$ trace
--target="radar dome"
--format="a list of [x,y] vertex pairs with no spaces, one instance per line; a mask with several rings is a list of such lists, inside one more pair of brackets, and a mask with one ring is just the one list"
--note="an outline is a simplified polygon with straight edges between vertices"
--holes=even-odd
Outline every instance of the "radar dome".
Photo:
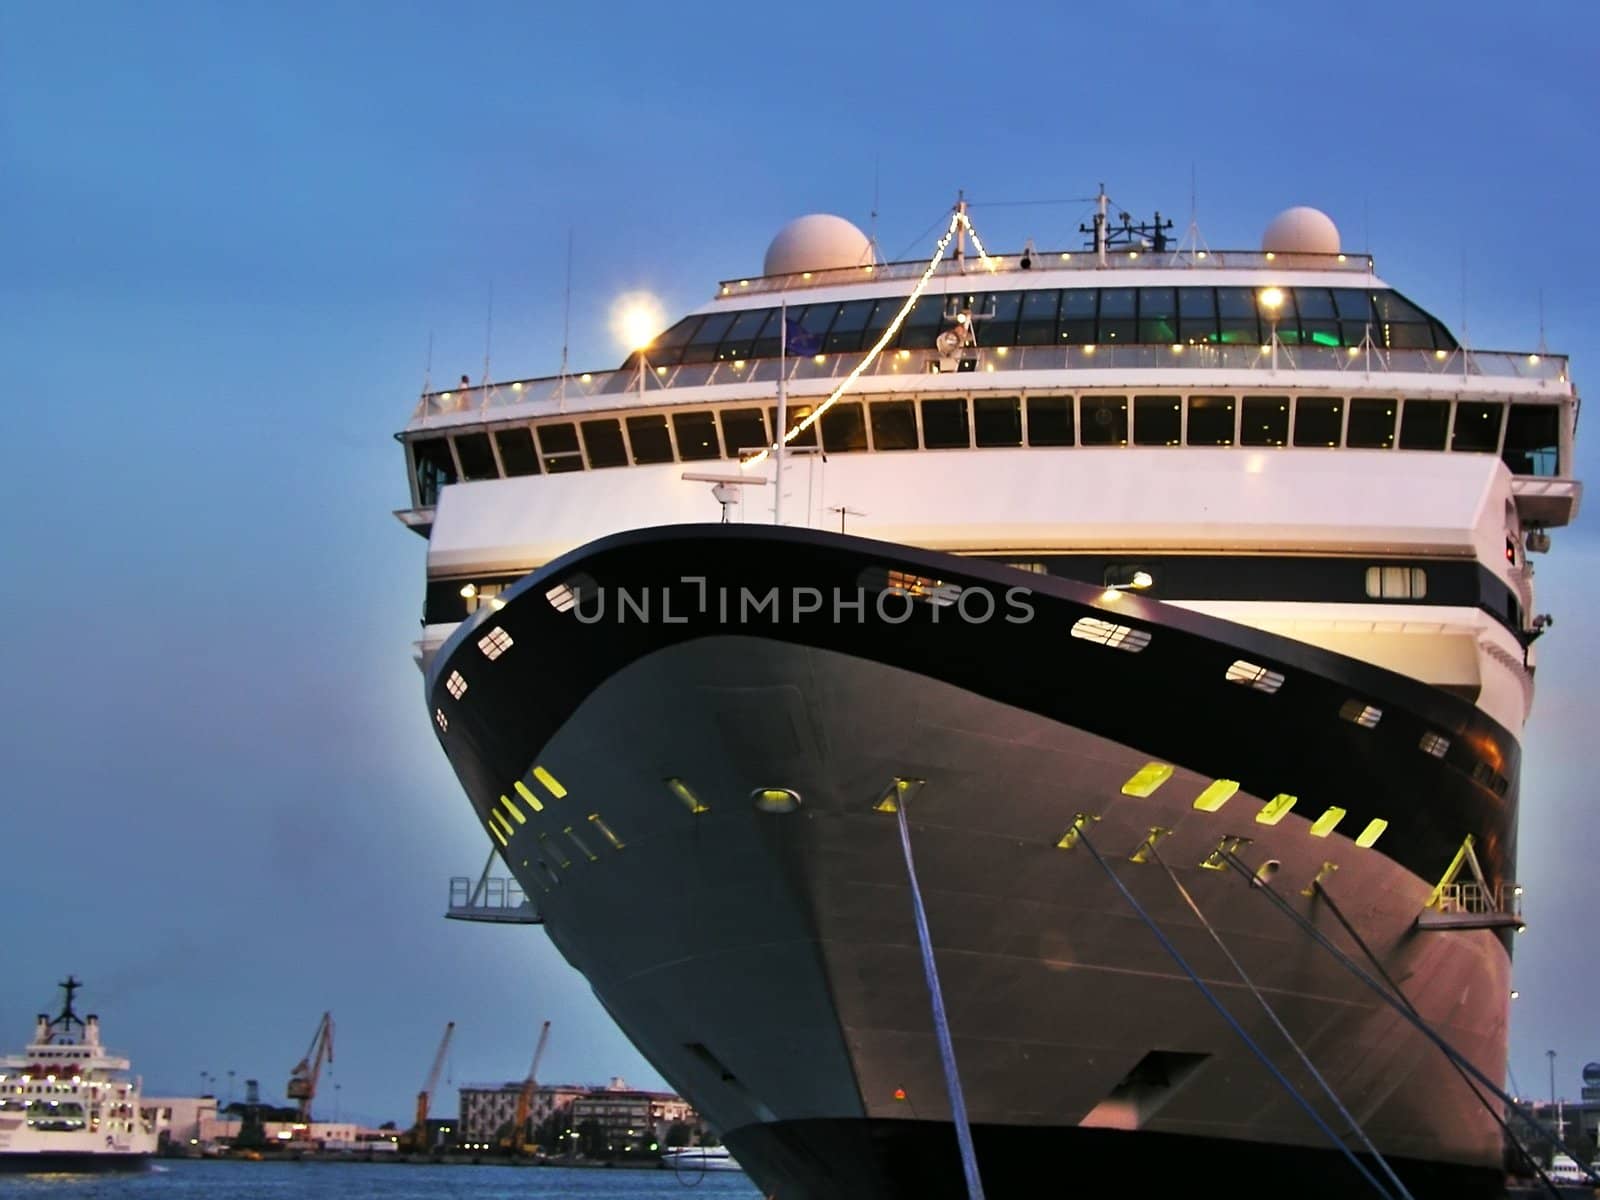
[[1590,1086],[1600,1086],[1600,1063],[1590,1062],[1583,1067],[1582,1076],[1583,1082]]
[[1267,226],[1262,239],[1262,249],[1266,252],[1337,255],[1340,251],[1340,234],[1334,222],[1324,213],[1317,209],[1305,206],[1296,206],[1281,212]]
[[764,260],[763,274],[767,276],[854,267],[871,264],[873,260],[872,246],[865,234],[849,221],[831,214],[812,214],[797,218],[783,227],[769,245]]

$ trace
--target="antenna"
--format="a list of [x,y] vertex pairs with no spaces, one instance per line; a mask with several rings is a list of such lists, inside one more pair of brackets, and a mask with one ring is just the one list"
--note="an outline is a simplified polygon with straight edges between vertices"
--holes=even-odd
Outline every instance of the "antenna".
[[428,334],[423,383],[422,388],[422,394],[427,395],[431,390],[431,371],[434,335],[431,328]]
[[869,220],[869,243],[875,263],[882,261],[877,234],[877,223],[879,215],[880,181],[881,155],[875,155],[874,164],[873,197]]
[[486,334],[485,351],[481,386],[487,388],[489,382],[490,358],[492,343],[494,288],[492,278],[489,284],[486,323]]
[[565,293],[564,298],[563,335],[560,369],[560,377],[563,385],[568,373],[568,359],[572,281],[573,243],[573,229],[569,225],[567,244]]
[[1538,350],[1541,356],[1548,353],[1546,339],[1544,305],[1544,292],[1541,286],[1538,291],[1538,307],[1539,333]]
[[1191,162],[1191,205],[1190,220],[1185,234],[1174,249],[1170,262],[1174,265],[1186,250],[1191,257],[1191,262],[1208,254],[1210,249],[1199,233],[1197,213],[1197,181],[1195,165]]

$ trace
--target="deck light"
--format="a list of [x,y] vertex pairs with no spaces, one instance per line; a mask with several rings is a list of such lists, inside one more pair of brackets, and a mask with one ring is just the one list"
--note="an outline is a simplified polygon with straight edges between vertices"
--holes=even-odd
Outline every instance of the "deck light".
[[819,353],[813,356],[813,361],[818,364],[823,364],[826,360],[826,355]]
[[[1275,287],[1269,287],[1262,290],[1259,294],[1259,301],[1263,307],[1274,312],[1282,307],[1284,300],[1284,294],[1281,288]],[[1267,257],[1272,258],[1271,253]]]
[[619,297],[611,309],[611,325],[613,333],[629,351],[642,351],[650,345],[663,323],[662,307],[652,294],[640,291],[627,293]]
[[1520,997],[1520,992],[1514,988],[1510,993],[1510,997],[1513,1001]]
[[1093,344],[1087,344],[1082,347],[1084,355],[1093,355],[1096,350],[1096,346]]
[[1527,360],[1530,364],[1537,365],[1540,361],[1540,355],[1535,353],[1527,355]]
[[1276,256],[1275,252],[1268,251],[1265,255],[1266,261],[1274,261]]
[[592,381],[592,374],[585,372],[580,377],[581,382],[588,383]]
[[801,797],[793,790],[782,788],[758,788],[751,792],[751,800],[760,812],[779,814],[790,813],[797,810],[801,804]]
[[478,594],[478,590],[475,584],[469,583],[460,588],[459,594],[464,598],[470,600],[474,599]]

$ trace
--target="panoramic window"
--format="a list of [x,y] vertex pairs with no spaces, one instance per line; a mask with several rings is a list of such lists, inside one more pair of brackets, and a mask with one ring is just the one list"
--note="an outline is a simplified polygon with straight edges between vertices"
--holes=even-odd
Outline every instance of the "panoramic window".
[[1034,446],[1070,446],[1074,444],[1073,398],[1069,396],[1043,396],[1033,395],[1027,399],[1028,443]]
[[898,347],[910,349],[928,349],[933,347],[944,318],[945,297],[941,295],[924,294],[909,313],[899,331]]
[[1341,343],[1340,332],[1331,291],[1324,288],[1295,288],[1300,322],[1300,334],[1302,343],[1337,348]]
[[[1431,320],[1419,309],[1393,291],[1377,291],[1373,297],[1377,312],[1376,340],[1388,349],[1433,349],[1435,342]],[[1404,448],[1404,433],[1401,444]]]
[[1401,414],[1400,448],[1407,450],[1444,450],[1449,421],[1450,401],[1407,399],[1404,403]]
[[1361,346],[1366,339],[1373,326],[1373,309],[1371,293],[1363,289],[1336,289],[1331,290],[1340,325],[1340,338],[1346,346]]
[[721,454],[713,412],[708,411],[693,411],[672,413],[672,426],[677,442],[679,458],[684,461],[698,461],[719,458]]
[[579,447],[576,427],[569,422],[535,426],[545,471],[552,474],[584,470],[584,461]]
[[[778,412],[776,406],[769,408],[768,414],[774,441],[811,414],[812,405],[789,405],[785,415],[787,429],[779,429]],[[785,445],[800,447],[813,447],[818,445],[817,423],[814,422]]]
[[719,414],[724,444],[728,458],[737,458],[743,451],[754,452],[768,446],[769,440],[765,420],[760,408],[723,409]]
[[1234,443],[1235,401],[1233,396],[1197,396],[1188,397],[1188,414],[1187,443],[1192,446],[1229,446]]
[[1041,345],[1053,343],[1056,339],[1056,315],[1061,293],[1055,289],[1030,291],[1023,294],[1016,342],[1020,345]]
[[443,438],[414,440],[411,444],[419,506],[428,507],[436,504],[440,488],[456,482],[456,469],[447,440]]
[[829,331],[824,346],[827,353],[854,352],[867,348],[863,343],[863,333],[877,301],[871,299],[850,301],[843,304]]
[[619,422],[614,419],[583,420],[580,425],[589,464],[594,468],[605,468],[626,465],[627,457]]
[[[668,462],[673,460],[672,444],[668,433],[666,417],[659,413],[627,417],[628,439],[632,449],[634,464],[646,464]],[[591,459],[594,452],[591,445]]]
[[1128,438],[1128,404],[1126,396],[1083,396],[1080,401],[1081,413],[1080,444],[1088,446],[1126,445]]
[[531,430],[524,425],[500,429],[495,432],[495,441],[507,476],[522,476],[540,473],[538,457],[534,448]]
[[1146,446],[1175,446],[1181,444],[1181,400],[1174,396],[1135,396],[1134,401],[1134,419],[1133,428],[1135,444]]
[[1494,453],[1499,447],[1500,432],[1505,406],[1500,403],[1458,401],[1456,407],[1455,420],[1451,440],[1451,450],[1457,451]]
[[909,400],[877,401],[869,406],[872,425],[872,443],[874,449],[880,451],[913,450],[918,448],[914,403]]
[[[717,346],[726,334],[739,314],[727,312],[708,314],[683,349],[681,361],[685,363],[708,362],[714,359]],[[651,353],[647,348],[645,355],[647,361],[653,361]]]
[[756,340],[763,327],[774,316],[775,310],[767,309],[753,309],[739,312],[721,341],[716,356],[721,361],[735,361],[752,357]]
[[1216,291],[1220,341],[1225,344],[1256,344],[1264,341],[1260,328],[1254,291],[1246,287],[1220,287]]
[[976,311],[982,317],[976,323],[976,335],[979,346],[1008,346],[1016,344],[1016,328],[1020,313],[1023,292],[1017,290],[990,294],[981,299]]
[[[656,338],[643,352],[652,365],[673,365],[680,361],[683,347],[705,319],[702,315],[694,315],[684,319]],[[628,360],[629,365],[637,361],[631,354]]]
[[1062,344],[1075,345],[1095,344],[1096,338],[1096,328],[1098,297],[1098,289],[1066,289],[1062,294],[1059,321],[1059,340]]
[[1016,397],[978,397],[973,400],[975,440],[979,447],[1016,446],[1021,444],[1020,400]]
[[498,478],[498,473],[488,435],[481,432],[457,434],[455,440],[457,454],[462,470],[462,479],[466,481]]
[[1283,446],[1287,444],[1289,427],[1289,398],[1285,396],[1250,396],[1243,399],[1241,415],[1241,444],[1248,446]]
[[1107,343],[1128,343],[1137,339],[1136,309],[1136,291],[1132,288],[1107,288],[1101,290],[1100,299],[1098,334],[1099,341]]
[[1170,287],[1145,287],[1139,289],[1139,341],[1148,344],[1172,344],[1178,341],[1177,303],[1175,289]]
[[926,399],[921,402],[922,416],[923,444],[927,449],[950,448],[966,448],[970,442],[967,400],[963,398]]
[[1554,405],[1514,404],[1509,411],[1502,457],[1509,469],[1515,474],[1552,477],[1559,473],[1560,408]]
[[1212,343],[1218,340],[1217,314],[1214,289],[1207,287],[1186,287],[1178,289],[1179,319],[1177,341],[1186,344],[1199,344]]
[[823,446],[828,453],[863,451],[867,449],[867,441],[863,406],[858,402],[836,404],[823,413],[819,422],[822,426]]
[[1357,398],[1350,402],[1346,445],[1352,448],[1388,449],[1393,447],[1397,412],[1400,403],[1394,399]]
[[1294,444],[1301,447],[1314,446],[1336,447],[1340,444],[1342,431],[1342,401],[1336,398],[1310,397],[1301,396],[1297,399],[1295,407],[1294,432]]

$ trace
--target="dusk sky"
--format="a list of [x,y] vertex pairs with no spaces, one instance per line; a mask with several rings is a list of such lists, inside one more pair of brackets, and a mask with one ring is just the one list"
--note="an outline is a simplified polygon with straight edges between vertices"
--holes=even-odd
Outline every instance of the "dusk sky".
[[[434,381],[481,374],[491,289],[494,376],[552,375],[559,364],[566,237],[575,241],[571,347],[576,370],[620,362],[606,310],[620,292],[652,290],[672,317],[708,299],[718,278],[757,272],[769,237],[792,216],[830,210],[867,226],[879,173],[879,243],[887,256],[921,257],[960,187],[990,248],[1073,247],[1099,181],[1123,208],[1188,220],[1194,177],[1201,234],[1212,249],[1253,248],[1274,212],[1304,202],[1331,213],[1351,250],[1372,249],[1381,274],[1480,348],[1537,349],[1542,331],[1551,351],[1570,353],[1579,388],[1600,386],[1595,219],[1600,7],[1592,3],[1274,5],[1194,1],[1130,6],[996,5],[22,4],[0,6],[0,329],[7,385],[0,608],[10,677],[0,699],[0,1052],[18,1049],[69,970],[155,1095],[197,1091],[203,1072],[254,1078],[276,1099],[325,1008],[337,1021],[336,1061],[318,1115],[405,1120],[446,1019],[458,1021],[451,1081],[520,1078],[542,1018],[555,1023],[542,1078],[660,1084],[541,932],[444,922],[447,878],[482,866],[484,838],[433,737],[410,647],[419,629],[425,545],[390,516],[409,499],[397,443],[431,356]],[[1520,869],[1530,927],[1517,941],[1512,1068],[1524,1095],[1548,1091],[1547,1048],[1570,1097],[1582,1062],[1600,1058],[1594,746],[1600,691],[1600,531],[1588,512],[1537,562],[1538,611],[1552,613],[1525,750]],[[1580,443],[1580,475],[1594,477],[1594,439]]]

